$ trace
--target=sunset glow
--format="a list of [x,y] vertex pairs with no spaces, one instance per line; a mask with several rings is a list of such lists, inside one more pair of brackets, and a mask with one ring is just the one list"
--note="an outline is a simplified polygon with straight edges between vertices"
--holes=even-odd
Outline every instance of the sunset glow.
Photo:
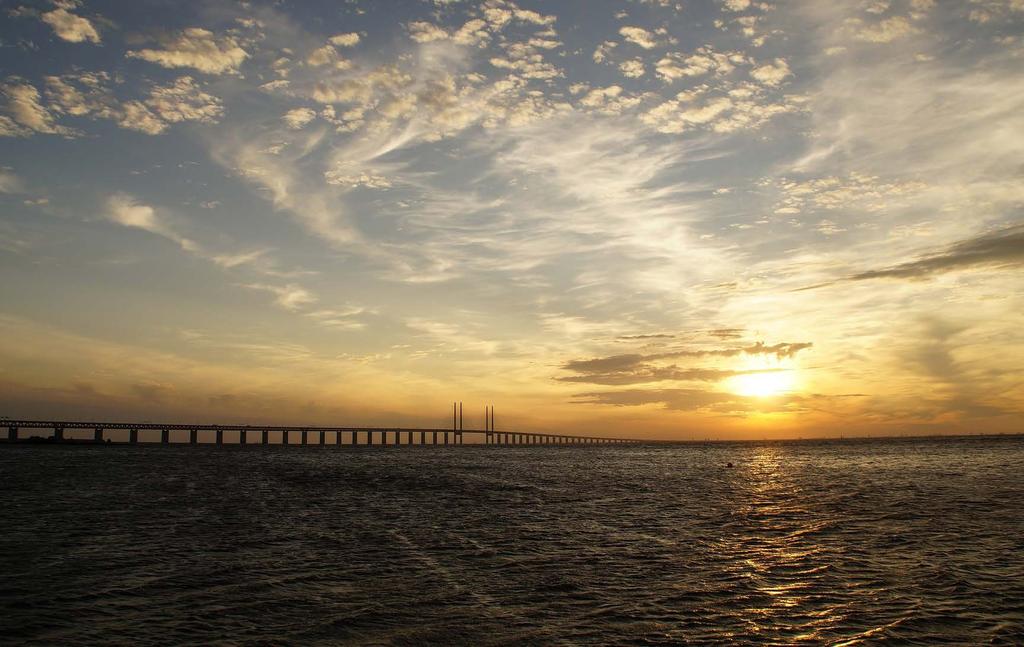
[[1024,405],[1024,191],[1019,172],[1024,146],[1023,11],[1020,2],[657,0],[325,2],[143,2],[29,0],[5,4],[0,111],[0,414],[7,416],[433,426],[450,424],[451,401],[466,402],[466,426],[482,427],[484,406],[494,404],[498,427],[678,438],[1019,431]]
[[794,377],[790,372],[781,371],[777,372],[751,373],[737,376],[730,379],[730,387],[737,395],[756,397],[764,397],[780,395],[792,391],[795,382]]

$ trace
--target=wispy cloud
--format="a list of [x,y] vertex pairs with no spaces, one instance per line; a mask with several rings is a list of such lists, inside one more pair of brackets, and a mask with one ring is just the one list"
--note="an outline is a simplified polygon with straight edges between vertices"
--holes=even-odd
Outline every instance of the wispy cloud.
[[891,279],[921,280],[937,274],[974,268],[1010,268],[1024,265],[1024,225],[1015,225],[956,243],[941,251],[925,255],[917,259],[886,268],[861,272],[830,282],[800,289],[815,289],[843,282],[891,278]]
[[296,311],[305,306],[317,302],[317,297],[304,288],[295,284],[278,285],[259,283],[245,284],[245,287],[250,289],[268,292],[274,295],[274,302],[280,307],[290,311]]

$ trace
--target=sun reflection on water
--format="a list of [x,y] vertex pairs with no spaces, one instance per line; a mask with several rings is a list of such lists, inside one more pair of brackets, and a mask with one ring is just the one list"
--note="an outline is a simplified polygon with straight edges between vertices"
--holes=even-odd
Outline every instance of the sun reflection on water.
[[740,575],[747,580],[749,587],[744,613],[749,619],[751,631],[761,633],[770,629],[776,630],[800,617],[805,621],[791,627],[793,642],[813,642],[820,639],[823,631],[835,625],[842,618],[839,608],[831,604],[821,605],[822,598],[828,594],[822,588],[822,580],[829,572],[829,551],[817,539],[817,535],[832,524],[816,515],[806,504],[811,498],[789,471],[795,466],[786,463],[780,448],[766,445],[757,448],[756,453],[735,474],[738,486],[745,490],[741,505],[734,514],[743,522],[743,531],[737,534],[738,549],[746,553],[747,558],[737,564]]

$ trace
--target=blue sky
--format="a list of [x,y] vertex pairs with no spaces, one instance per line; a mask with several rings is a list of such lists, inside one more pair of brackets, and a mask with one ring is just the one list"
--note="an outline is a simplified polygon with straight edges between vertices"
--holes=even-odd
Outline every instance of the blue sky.
[[853,432],[1010,430],[1024,405],[1021,377],[1022,152],[1024,148],[1023,5],[1019,0],[794,2],[702,1],[107,2],[42,0],[2,4],[0,111],[0,381],[6,415],[66,414],[192,419],[441,423],[452,399],[498,405],[509,425],[728,437]]

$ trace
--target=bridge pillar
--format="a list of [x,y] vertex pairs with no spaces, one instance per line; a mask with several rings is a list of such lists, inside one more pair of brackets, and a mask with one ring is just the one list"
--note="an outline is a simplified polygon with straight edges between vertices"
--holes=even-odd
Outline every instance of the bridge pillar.
[[437,445],[438,443],[438,436],[436,431],[432,431],[432,439],[433,445]]
[[336,445],[341,447],[342,443],[342,432],[337,430],[336,435]]
[[382,430],[381,435],[381,445],[383,446],[387,446],[388,444],[387,434],[387,430]]
[[354,430],[351,433],[351,445],[356,447],[357,443],[358,432]]
[[129,444],[138,444],[138,432],[137,428],[131,428],[129,432]]
[[289,443],[289,433],[287,430],[283,430],[282,433],[282,437],[281,444],[284,445],[288,445]]
[[103,428],[95,428],[94,431],[94,439],[93,437],[94,442],[103,442]]
[[326,433],[328,432],[322,431],[321,430],[319,440],[319,445],[323,447],[326,443]]
[[371,445],[373,444],[373,440],[372,431],[368,430],[367,431],[367,445]]
[[445,431],[444,434],[444,444],[447,445],[449,444],[449,435],[448,431]]
[[425,430],[420,432],[420,437],[419,444],[421,445],[425,445],[426,443],[426,434]]
[[223,432],[221,429],[217,429],[216,432],[215,437],[215,441],[216,445],[222,445],[223,443]]
[[266,445],[270,444],[269,443],[269,431],[264,429],[261,433],[261,444]]
[[64,429],[61,427],[55,427],[53,431],[54,431],[53,437],[55,442],[61,442],[65,439],[63,435]]
[[162,429],[161,432],[161,444],[169,444],[169,429]]
[[190,429],[190,437],[189,441],[191,445],[196,445],[198,442],[198,429]]
[[18,436],[18,428],[14,426],[8,426],[8,441],[13,442],[17,440]]
[[301,444],[303,445],[307,445],[308,443],[308,434],[305,430],[299,433],[301,433]]
[[413,443],[413,432],[408,430],[407,435],[407,445],[412,445]]
[[247,430],[240,430],[239,435],[239,445],[243,445],[247,444]]

